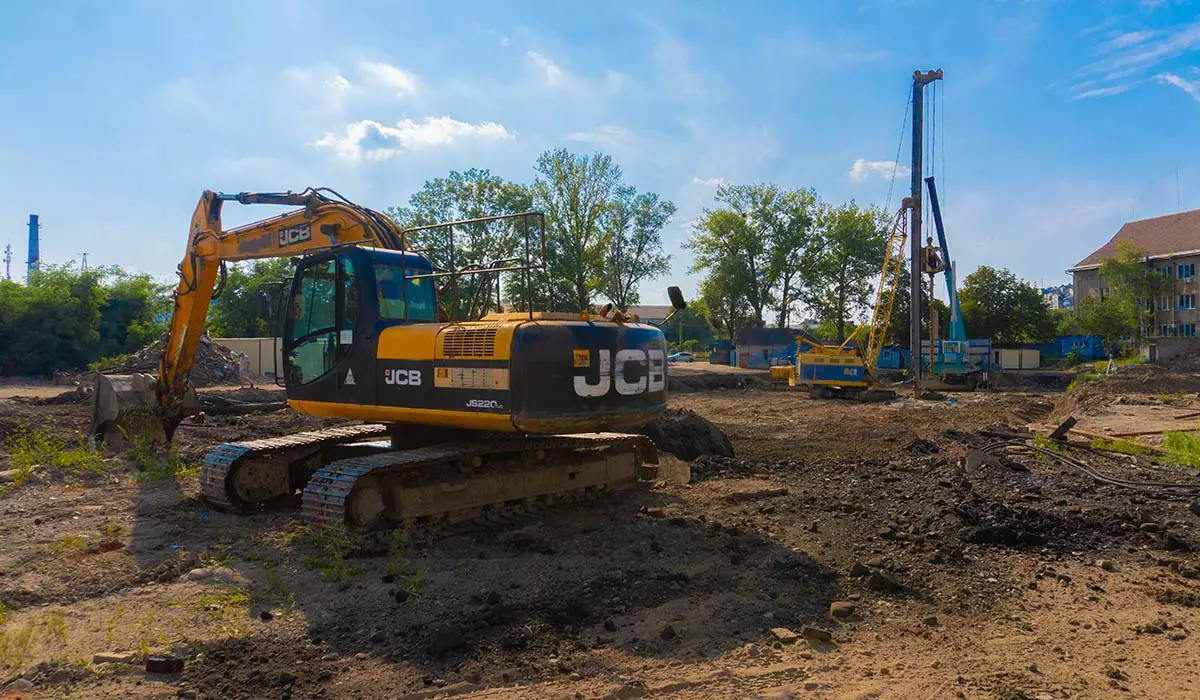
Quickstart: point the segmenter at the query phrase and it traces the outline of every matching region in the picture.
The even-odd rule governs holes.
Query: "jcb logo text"
[[[282,248],[308,241],[312,238],[311,224],[306,224],[280,229],[278,233],[278,246]]]
[[[391,369],[384,369],[384,380],[387,385],[406,386],[420,386],[422,383],[421,371],[417,370]]]
[[[602,349],[598,351],[599,377],[595,383],[589,382],[587,376],[574,376],[574,389],[576,394],[582,397],[603,397],[614,388],[619,395],[633,395],[662,391],[666,388],[665,354],[663,350],[653,349],[646,351],[638,349],[625,349],[617,351],[614,357],[609,349]]]

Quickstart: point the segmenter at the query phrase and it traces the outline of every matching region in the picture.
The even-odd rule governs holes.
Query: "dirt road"
[[[216,513],[200,502],[190,465],[215,442],[278,434],[325,423],[286,412],[210,420],[206,426],[180,429],[178,464],[145,472],[128,460],[39,468],[0,499],[0,667],[5,697],[154,698],[957,698],[1183,698],[1200,696],[1200,566],[1200,508],[1192,497],[1107,485],[1048,459],[1021,454],[1010,461],[983,459],[967,445],[981,428],[1046,421],[1064,397],[1012,394],[966,394],[949,401],[862,405],[812,400],[799,393],[762,391],[750,384],[675,394],[671,403],[715,421],[731,439],[735,457],[696,457],[691,480],[517,515],[509,520],[368,545],[335,533],[310,530],[287,510],[244,515]],[[87,420],[86,407],[0,400],[0,432],[41,431],[67,448]],[[1098,456],[1095,463],[1129,478],[1196,481],[1196,470]],[[1078,413],[1100,426],[1121,423],[1111,417],[1161,397],[1125,393],[1094,399]],[[186,660],[180,673],[147,673],[145,659],[160,653]],[[1171,409],[1199,409],[1193,396],[1172,397]],[[13,470],[21,456],[0,451],[0,470]]]

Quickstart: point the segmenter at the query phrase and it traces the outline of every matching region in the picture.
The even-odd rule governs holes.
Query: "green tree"
[[[273,294],[281,282],[285,289],[294,272],[294,264],[288,258],[272,258],[229,266],[226,281],[220,295],[213,299],[208,316],[207,331],[212,337],[272,337],[277,331],[278,318],[265,319],[260,311],[260,295],[267,294],[274,300]]]
[[[131,353],[152,342],[166,332],[172,306],[168,285],[157,283],[149,275],[130,273],[114,266],[105,270],[105,300],[100,307],[99,344],[95,359],[110,357]]]
[[[742,271],[734,258],[724,258],[715,264],[700,283],[697,297],[690,306],[694,306],[721,336],[731,338],[735,331],[753,324],[739,275]]]
[[[8,281],[0,282],[0,375],[48,375],[57,370],[80,367],[95,358],[100,345],[100,308],[107,295],[101,283],[105,272],[98,269],[81,272],[70,263],[62,266],[44,264],[25,286]]]
[[[1102,299],[1091,295],[1077,300],[1080,325],[1089,334],[1101,337],[1109,351],[1110,355],[1115,353],[1118,341],[1134,332],[1137,325],[1138,311],[1135,304],[1128,299],[1113,294]]]
[[[690,271],[695,272],[720,268],[721,290],[727,294],[742,298],[749,307],[752,321],[757,325],[765,325],[764,312],[774,301],[772,271],[773,254],[769,227],[771,218],[763,216],[780,193],[776,185],[758,185],[744,186],[719,186],[714,199],[723,206],[705,211],[694,228],[692,238],[684,245],[695,255]],[[719,305],[728,306],[731,300]]]
[[[1170,277],[1152,271],[1146,253],[1130,241],[1118,241],[1117,255],[1101,260],[1099,275],[1110,286],[1113,296],[1119,297],[1121,308],[1133,309],[1133,326],[1127,334],[1133,337],[1135,347],[1141,347],[1141,328],[1152,324],[1155,297],[1171,292],[1173,282]]]
[[[670,270],[669,258],[662,252],[661,231],[676,211],[675,204],[668,200],[660,200],[656,193],[638,193],[634,187],[618,187],[604,219],[603,261],[597,290],[622,310],[639,302],[638,286],[641,282],[661,276]]]
[[[825,208],[820,215],[820,238],[807,251],[814,277],[806,295],[806,301],[822,322],[830,324],[836,331],[836,342],[842,343],[847,335],[846,323],[852,315],[866,309],[873,283],[878,277],[882,264],[887,237],[885,216],[877,209],[860,207],[852,202],[843,205]]]
[[[532,210],[532,195],[529,188],[493,175],[486,169],[471,169],[464,172],[452,171],[446,177],[427,181],[411,198],[407,207],[391,207],[385,212],[405,228],[432,227],[410,232],[410,243],[442,270],[462,270],[509,266],[515,263],[514,258],[529,259],[532,264],[540,264],[539,232],[532,221],[519,218],[450,226],[435,226],[435,224],[523,213]],[[503,273],[468,275],[442,281],[450,285],[440,301],[452,318],[474,318],[490,311],[494,301],[493,291],[496,287],[496,276]],[[518,273],[510,278],[509,290],[513,294],[523,293]],[[531,250],[524,251],[525,225],[530,227]]]
[[[538,302],[541,307],[556,310],[584,311],[591,308],[593,293],[598,286],[603,265],[605,233],[604,221],[622,177],[621,170],[608,155],[597,153],[591,156],[571,154],[567,149],[559,148],[542,153],[535,165],[536,177],[532,187],[534,205],[546,214],[547,236],[547,271],[539,276]]]
[[[820,237],[817,228],[820,206],[814,189],[810,189],[787,190],[768,202],[756,215],[765,221],[770,232],[771,250],[768,278],[778,291],[775,308],[778,327],[786,328],[794,306],[804,298],[805,289],[814,282],[813,256],[806,254]]]
[[[1086,334],[1079,317],[1073,309],[1061,309],[1054,311],[1055,323],[1055,336],[1069,336]]]
[[[1032,343],[1052,340],[1056,329],[1056,319],[1037,289],[1008,270],[981,266],[965,278],[959,296],[968,337],[976,338],[991,338],[998,343]]]
[[[910,347],[910,307],[911,293],[908,276],[901,279],[896,295],[886,337],[889,342],[905,348]],[[940,336],[946,336],[949,328],[950,316],[948,304],[931,294],[928,278],[922,275],[922,338],[930,337],[931,307],[937,310],[939,316]]]

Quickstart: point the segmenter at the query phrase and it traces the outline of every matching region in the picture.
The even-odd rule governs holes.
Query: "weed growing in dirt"
[[[277,560],[269,556],[263,554],[254,549],[248,549],[245,556],[246,561],[259,564],[265,568],[274,568],[279,565]]]
[[[65,643],[66,639],[67,625],[65,616],[60,613],[46,613],[42,619],[42,623],[48,635],[56,640],[60,645]]]
[[[203,596],[197,603],[197,607],[207,612],[211,619],[219,625],[220,631],[228,636],[240,637],[249,635],[249,627],[239,624],[246,620],[249,614],[251,603],[251,597],[248,591],[237,586],[224,586]]]
[[[1200,468],[1200,433],[1187,433],[1180,431],[1174,431],[1166,434],[1163,445],[1167,452],[1167,459],[1178,464]]]
[[[0,629],[0,666],[8,671],[18,670],[22,667],[29,652],[29,648],[32,641],[35,625],[34,621],[29,621],[21,631],[14,635],[10,635],[7,630]]]
[[[148,439],[137,439],[130,453],[131,460],[138,466],[137,480],[142,481],[154,481],[179,480],[198,475],[200,469],[198,465],[188,465],[175,450],[165,451],[159,451],[156,443]]]
[[[1101,438],[1095,438],[1090,442],[1091,447],[1095,449],[1131,455],[1142,455],[1149,454],[1150,450],[1144,445],[1129,440]]]
[[[1091,372],[1082,372],[1077,374],[1068,386],[1067,390],[1070,391],[1075,389],[1085,383],[1092,382],[1101,381],[1105,379],[1105,375],[1101,373]]]
[[[275,606],[290,608],[294,607],[295,603],[295,599],[293,594],[288,588],[286,584],[273,572],[269,572],[266,579],[267,587],[266,595],[264,597],[265,601]]]
[[[425,572],[423,568],[415,567],[409,558],[410,548],[410,532],[407,527],[393,534],[389,547],[389,560],[381,567],[381,574],[385,581],[398,581],[405,590],[410,593],[417,593],[423,583]]]
[[[37,467],[50,467],[61,471],[72,477],[101,473],[105,470],[106,464],[101,454],[94,451],[81,439],[73,444],[47,429],[20,425],[9,435],[4,444],[5,449],[11,456],[15,466],[13,480],[8,489],[19,486],[26,482]]]
[[[1068,450],[1063,443],[1053,439],[1046,435],[1039,434],[1034,437],[1032,441],[1034,445],[1057,453],[1064,453]]]
[[[89,541],[87,537],[76,535],[67,534],[62,536],[57,540],[43,547],[43,551],[55,554],[60,554],[74,552],[84,550],[88,545]]]
[[[363,570],[357,564],[348,564],[345,559],[363,550],[363,540],[343,527],[325,526],[316,526],[308,529],[308,542],[319,555],[305,555],[301,561],[306,568],[320,571],[328,581],[339,581],[356,576]]]

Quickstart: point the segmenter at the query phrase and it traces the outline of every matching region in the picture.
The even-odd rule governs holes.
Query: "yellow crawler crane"
[[[844,397],[871,400],[894,398],[894,392],[877,388],[876,372],[879,355],[886,341],[886,333],[905,266],[904,249],[907,239],[907,205],[903,205],[894,216],[887,240],[870,323],[859,327],[839,346],[813,341],[811,349],[806,352],[798,352],[795,366],[780,368],[780,376],[786,372],[789,385],[806,387],[814,398]],[[857,342],[865,330],[865,343]],[[777,381],[774,367],[772,381]]]
[[[541,214],[531,213],[446,223],[452,248],[454,227],[510,225],[524,237],[519,256],[470,269],[441,270],[410,247],[405,231],[385,215],[354,204],[325,188],[297,193],[204,193],[193,215],[165,351],[157,375],[97,379],[92,433],[101,438],[127,433],[135,418],[150,415],[157,434],[168,441],[184,418],[198,409],[188,377],[209,306],[226,262],[300,255],[284,302],[281,335],[284,382],[290,407],[302,413],[371,422],[280,437],[219,445],[205,457],[200,478],[202,498],[224,508],[241,509],[300,495],[305,517],[368,531],[422,518],[470,518],[510,504],[628,486],[653,473],[658,455],[645,437],[609,432],[639,428],[663,413],[667,396],[666,342],[662,331],[608,307],[601,313],[494,312],[473,320],[453,320],[439,301],[438,279],[453,291],[464,275],[517,275],[529,310],[533,276],[545,268],[545,242]],[[279,216],[226,231],[220,222],[224,202],[301,207]],[[669,290],[675,308],[686,306],[677,287]]]

